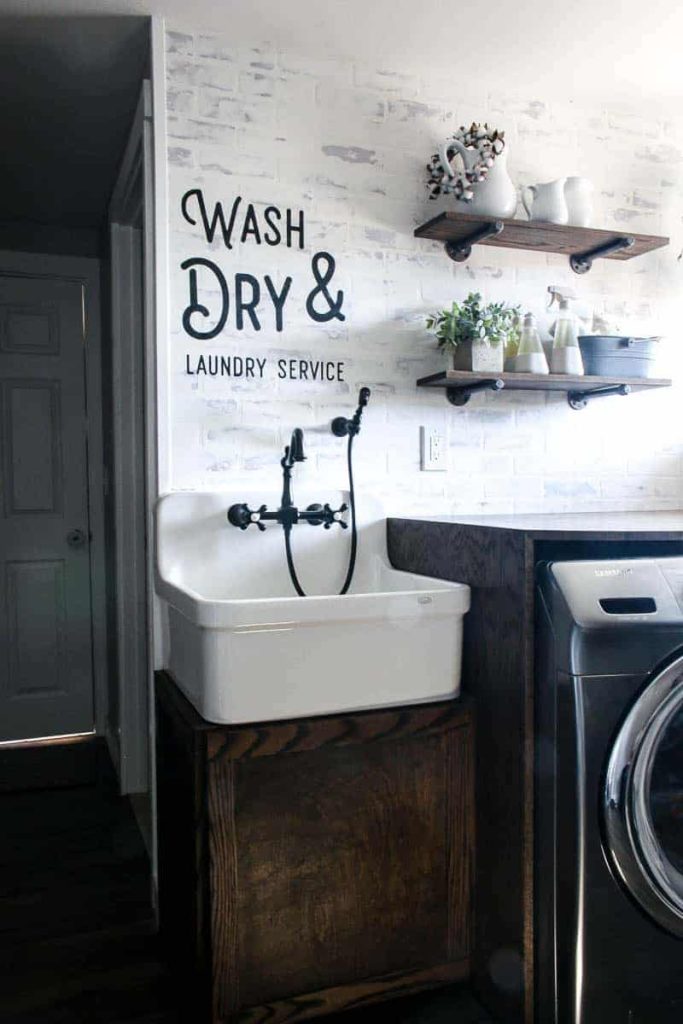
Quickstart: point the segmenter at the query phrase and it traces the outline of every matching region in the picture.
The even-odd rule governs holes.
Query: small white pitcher
[[[578,176],[567,177],[564,191],[569,215],[568,223],[573,226],[586,227],[590,226],[593,215],[593,185],[588,179]]]
[[[568,224],[569,216],[565,193],[565,186],[568,179],[564,177],[554,181],[527,186],[522,189],[522,201],[529,220],[564,225]]]

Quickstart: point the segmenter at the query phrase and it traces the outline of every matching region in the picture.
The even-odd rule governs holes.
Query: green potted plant
[[[470,293],[462,303],[454,301],[449,309],[442,310],[427,317],[426,326],[436,336],[439,347],[453,352],[453,369],[480,372],[502,372],[504,367],[505,351],[506,344],[513,339],[519,328],[519,306],[511,307],[502,302],[483,305],[480,293]]]

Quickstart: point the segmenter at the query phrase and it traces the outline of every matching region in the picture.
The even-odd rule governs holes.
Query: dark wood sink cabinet
[[[472,953],[472,984],[481,1001],[501,1020],[532,1024],[534,1017],[534,585],[536,563],[546,560],[683,554],[683,511],[599,514],[451,517],[414,520],[390,519],[387,524],[389,559],[396,568],[469,584],[472,589],[472,607],[465,621],[463,663],[463,691],[475,699],[477,711],[477,737],[475,775],[477,851],[475,870],[475,934]]]
[[[470,699],[386,710],[244,726],[214,726],[201,719],[166,673],[156,674],[160,925],[178,982],[181,1019],[196,1024],[300,1021],[470,976],[471,902],[473,862],[473,725]]]

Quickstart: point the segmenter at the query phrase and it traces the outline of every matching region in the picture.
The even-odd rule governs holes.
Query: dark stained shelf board
[[[671,380],[664,378],[639,378],[561,375],[557,374],[536,375],[527,373],[496,372],[480,373],[465,371],[448,370],[421,378],[417,382],[417,386],[443,389],[464,387],[488,380],[502,380],[505,386],[504,390],[514,390],[572,392],[591,391],[598,388],[619,386],[626,384],[634,391],[671,386]]]
[[[606,259],[628,260],[669,244],[669,237],[636,234],[626,231],[597,229],[520,220],[477,216],[452,212],[444,212],[415,229],[414,236],[445,242],[461,242],[475,231],[498,219],[505,225],[501,234],[483,240],[477,244],[508,248],[539,251],[570,256],[582,253],[626,235],[635,238],[635,243],[632,247],[609,254]]]

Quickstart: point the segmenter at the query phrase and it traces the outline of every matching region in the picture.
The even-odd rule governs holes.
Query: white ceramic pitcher
[[[593,215],[593,185],[588,179],[578,176],[567,177],[564,191],[568,210],[568,223],[573,226],[586,227],[590,226]]]
[[[474,198],[470,201],[454,200],[453,207],[458,212],[496,218],[506,218],[514,216],[517,203],[517,192],[507,171],[507,147],[495,159],[486,179],[473,185]],[[454,150],[462,159],[466,169],[471,170],[480,158],[476,150],[467,148],[459,140],[451,139],[442,146],[440,152],[440,159],[446,175],[451,178],[456,177],[450,161]]]
[[[522,191],[522,201],[529,220],[564,225],[568,224],[569,216],[565,192],[567,178],[563,177],[551,182],[526,186]]]

